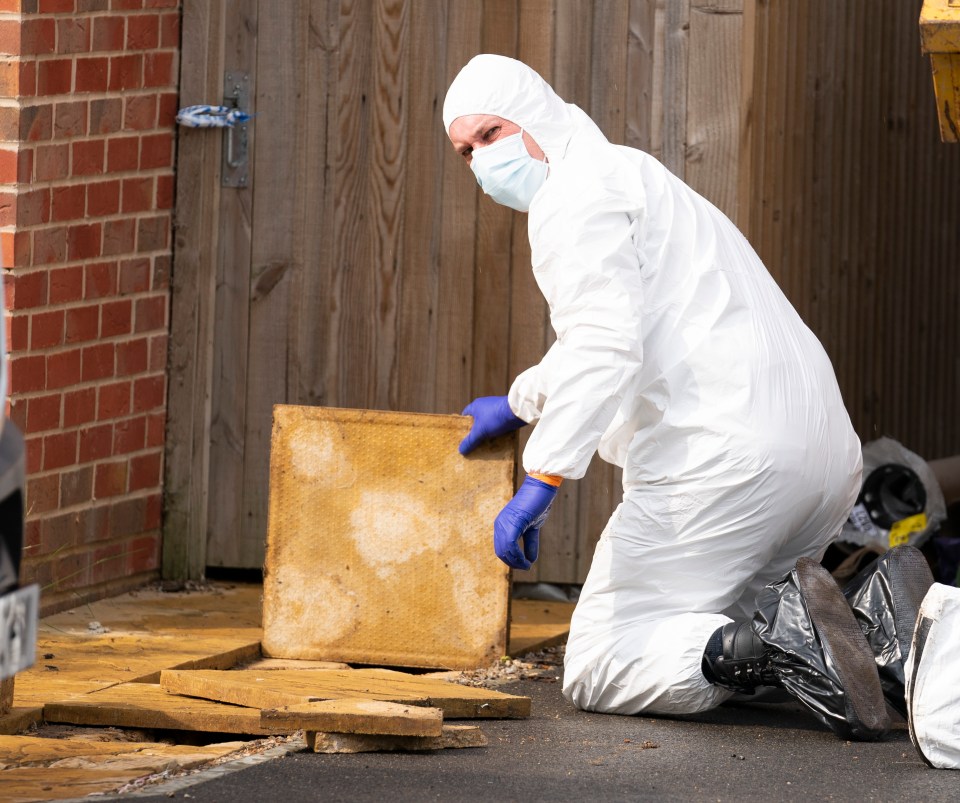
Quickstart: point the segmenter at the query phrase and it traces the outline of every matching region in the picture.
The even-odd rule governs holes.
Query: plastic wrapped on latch
[[[946,518],[946,507],[943,495],[935,476],[925,460],[890,438],[882,438],[863,445],[863,477],[861,491],[851,514],[843,527],[839,540],[863,546],[876,546],[884,550],[906,544],[918,546],[925,542]]]

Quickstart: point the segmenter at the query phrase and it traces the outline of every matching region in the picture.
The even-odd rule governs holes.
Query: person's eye
[[[471,147],[467,147],[460,153],[465,159],[469,160],[471,156],[473,148]]]
[[[497,125],[492,127],[485,132],[483,139],[488,142],[496,139],[500,132],[501,126]]]

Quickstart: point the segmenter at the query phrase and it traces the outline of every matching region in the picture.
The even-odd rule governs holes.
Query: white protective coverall
[[[751,617],[756,592],[787,574],[801,555],[819,558],[844,523],[860,488],[861,452],[828,357],[737,228],[722,213],[643,151],[611,144],[582,109],[562,101],[536,72],[517,60],[481,54],[466,64],[449,89],[443,110],[444,128],[463,115],[494,114],[520,125],[548,157],[550,174],[531,202],[528,223],[534,276],[548,303],[556,340],[540,363],[517,377],[508,394],[513,413],[536,426],[523,453],[525,470],[581,478],[594,453],[623,468],[623,498],[602,533],[573,618],[566,652],[563,694],[579,708],[601,712],[681,714],[709,709],[732,694],[707,682],[700,669],[709,636],[724,623]]]

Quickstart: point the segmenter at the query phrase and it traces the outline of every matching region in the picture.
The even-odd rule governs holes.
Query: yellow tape
[[[911,534],[925,530],[927,526],[927,519],[926,514],[922,513],[896,522],[891,527],[889,533],[889,546],[892,548],[908,543]]]

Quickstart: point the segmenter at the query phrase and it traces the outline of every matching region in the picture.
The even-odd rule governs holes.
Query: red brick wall
[[[174,145],[180,16],[177,0],[0,0],[0,235],[6,294],[10,380],[9,414],[25,434],[28,479],[24,581],[40,583],[45,612],[127,588],[156,575],[160,552],[162,462],[164,445]]]

